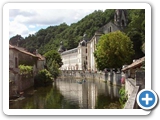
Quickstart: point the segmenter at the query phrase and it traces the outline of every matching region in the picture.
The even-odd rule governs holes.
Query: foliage
[[[119,91],[120,96],[119,101],[121,105],[121,109],[122,107],[123,109],[126,102],[128,99],[128,98],[125,92],[125,87],[121,87],[121,89]]]
[[[109,97],[111,96],[102,95],[103,94],[96,96],[98,97],[96,101],[95,109],[120,109],[120,104],[118,100],[119,99],[115,97],[113,98]]]
[[[133,59],[137,59],[144,56],[144,52],[143,54],[141,47],[142,45],[145,41],[145,10],[143,9],[130,9],[132,10],[128,10],[128,13],[129,17],[128,15],[129,23],[127,29],[125,30],[127,35],[128,35],[133,42],[133,47],[135,51],[135,54]]]
[[[20,41],[24,39],[21,35],[16,35],[11,38],[13,39],[10,39],[9,43],[13,45],[16,45],[17,46]]]
[[[100,70],[104,70],[106,68],[120,68],[122,65],[127,64],[131,62],[131,57],[134,53],[133,49],[133,45],[130,39],[125,33],[118,31],[114,32],[112,32],[108,34],[102,35],[99,40],[98,44],[97,44],[95,53],[94,54],[96,60],[97,68]]]
[[[58,69],[59,68],[63,65],[62,60],[60,55],[57,51],[53,50],[49,51],[48,52],[44,54],[44,56],[46,59],[47,67],[48,67],[52,66],[52,62],[55,61],[57,65]]]
[[[20,74],[23,75],[28,74],[32,74],[33,68],[32,66],[24,65],[19,65],[18,67],[20,71]]]
[[[62,61],[60,54],[56,51],[54,50],[52,50],[48,52],[44,54],[44,55],[46,59],[47,68],[53,76],[55,80],[57,78],[60,73],[60,70],[59,69],[62,65],[63,64]]]
[[[59,69],[62,65],[63,64],[62,61],[60,54],[56,51],[54,50],[52,50],[44,54],[45,58],[46,58],[47,68],[53,76],[55,80],[57,78],[60,73],[60,70]]]
[[[58,69],[59,66],[56,61],[53,61],[51,65],[51,67],[49,67],[49,71],[50,71],[54,78],[55,79],[59,76],[60,72],[59,67]]]
[[[49,83],[52,83],[53,79],[51,74],[48,70],[44,69],[40,71],[39,72],[35,77],[34,80],[35,78],[35,86],[43,86]]]

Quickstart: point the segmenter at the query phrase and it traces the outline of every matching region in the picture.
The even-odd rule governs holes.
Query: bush
[[[121,105],[121,109],[122,107],[123,109],[126,102],[128,99],[128,98],[125,92],[125,87],[122,87],[119,91],[120,96],[119,101]]]
[[[20,73],[21,75],[32,74],[33,68],[32,66],[24,65],[19,65],[18,67],[20,71]]]
[[[53,82],[53,78],[51,74],[48,70],[44,69],[40,71],[39,72],[35,77],[34,79],[35,81],[35,86],[44,86],[48,84],[48,83],[52,83]]]

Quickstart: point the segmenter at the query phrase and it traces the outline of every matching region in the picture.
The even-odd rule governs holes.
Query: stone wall
[[[145,87],[145,71],[141,70],[143,71],[140,70],[138,72],[137,70],[135,76],[136,82],[136,86],[140,86],[140,89],[144,89]]]
[[[128,100],[125,105],[124,109],[137,109],[139,108],[136,102],[136,97],[139,91],[145,88],[145,71],[144,71],[138,70],[140,71],[136,71],[135,74],[135,79],[129,78],[126,79],[125,84],[125,90],[128,96]]]
[[[136,86],[136,81],[133,79],[132,78],[128,78],[127,80],[126,78],[125,85],[125,91],[127,94],[129,99],[130,95],[131,97],[132,92]]]
[[[104,27],[103,25],[103,31],[105,34],[119,30],[121,29],[119,28],[114,24],[111,22],[107,23]]]
[[[23,75],[15,74],[15,76],[14,80],[10,81],[9,84],[9,97],[11,97],[19,94],[19,92],[21,92],[33,86],[34,84],[34,80],[33,76],[29,75]]]
[[[18,91],[20,92],[25,90],[33,86],[34,84],[34,80],[33,76],[29,75],[19,75],[19,78],[16,82],[16,83],[18,86]]]
[[[132,93],[129,98],[124,107],[124,109],[137,109],[138,108],[138,104],[136,102],[136,97],[139,90],[139,86],[135,86],[132,92]]]
[[[96,73],[98,72],[92,72],[79,70],[75,70],[71,71],[67,70],[68,71],[62,71],[62,73],[60,77],[65,78],[72,78],[87,79],[98,80],[105,81],[112,84],[117,85],[121,85],[121,75],[122,74],[118,73],[113,72],[112,75],[109,71],[108,73],[100,72]]]

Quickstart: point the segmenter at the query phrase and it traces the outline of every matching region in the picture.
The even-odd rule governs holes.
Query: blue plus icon
[[[149,101],[153,101],[153,98],[149,98],[149,94],[146,93],[146,97],[141,99],[143,100],[141,101],[145,101],[145,104],[148,105],[149,105]]]
[[[146,90],[144,89],[140,91],[137,96],[137,102],[139,106],[143,109],[148,110],[152,109],[154,106],[155,108],[155,106],[157,103],[157,94],[152,90]]]

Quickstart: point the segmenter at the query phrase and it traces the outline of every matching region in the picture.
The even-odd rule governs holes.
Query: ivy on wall
[[[24,65],[19,65],[18,67],[20,71],[20,74],[23,75],[30,74],[31,76],[33,69],[33,67],[32,66]]]

